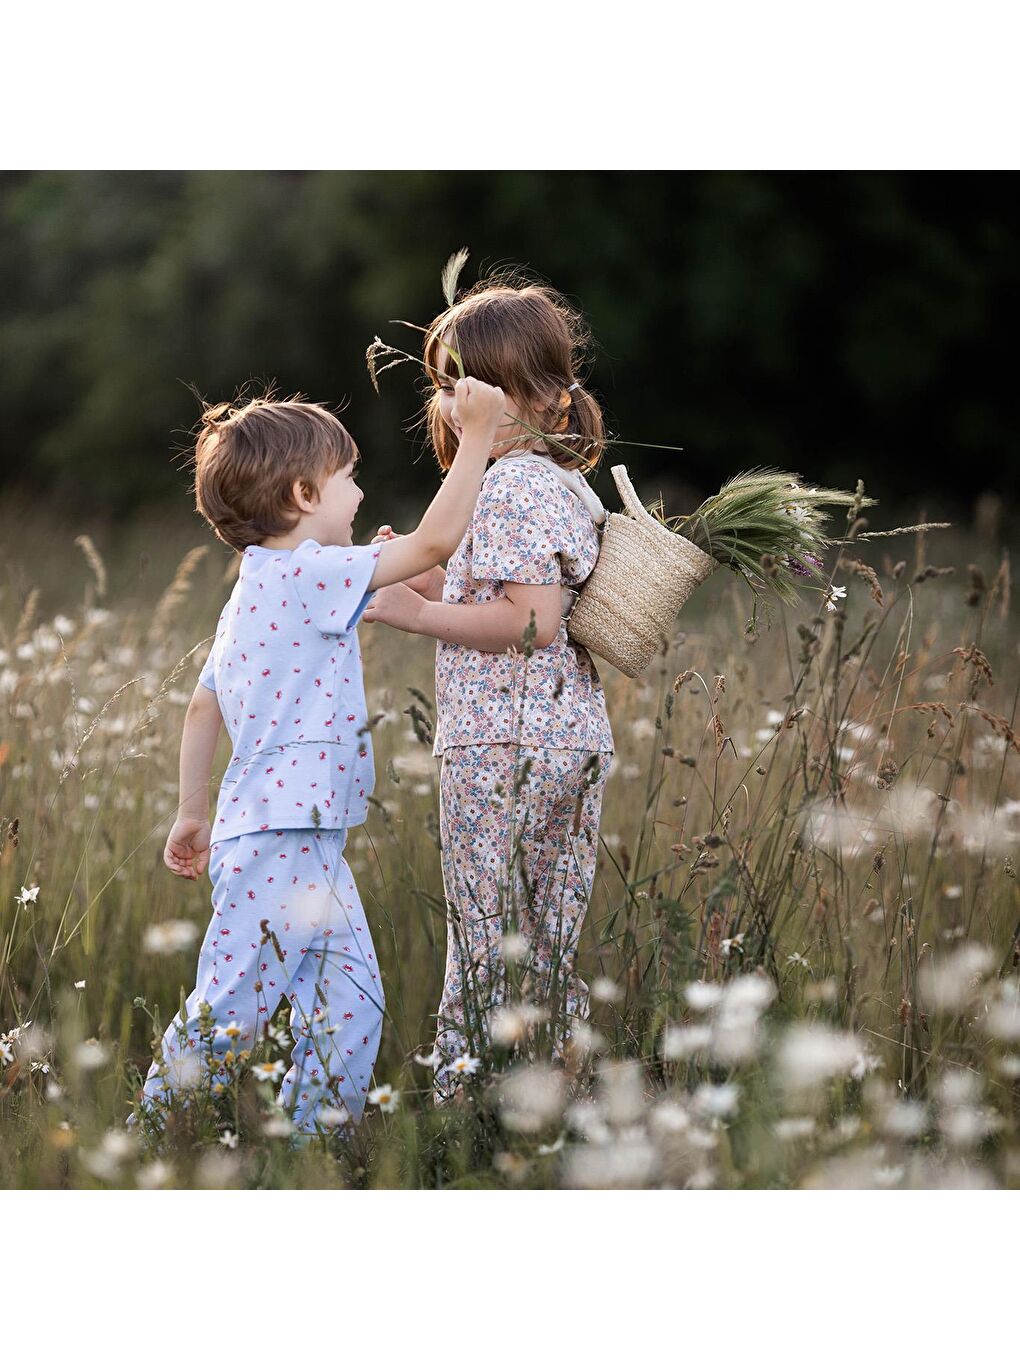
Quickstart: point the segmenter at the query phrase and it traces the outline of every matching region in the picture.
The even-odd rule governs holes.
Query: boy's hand
[[[437,576],[441,576],[441,568],[437,567],[409,578],[403,583],[420,595],[427,597],[436,583]],[[383,542],[392,541],[402,536],[395,533],[390,525],[382,525],[371,541],[373,544]]]
[[[454,389],[454,402],[451,412],[451,419],[463,436],[470,435],[490,436],[494,434],[504,415],[506,399],[501,388],[491,386],[475,378],[467,377],[457,380]]]
[[[403,583],[398,583],[377,590],[361,617],[366,622],[384,622],[395,628],[412,633],[418,631],[418,623],[426,603],[420,594]]]
[[[204,872],[209,864],[211,831],[208,821],[180,817],[175,823],[168,836],[163,855],[164,864],[176,875],[195,880]]]

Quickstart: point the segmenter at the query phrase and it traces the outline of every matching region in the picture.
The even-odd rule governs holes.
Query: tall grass
[[[872,544],[841,558],[842,608],[777,610],[771,630],[745,635],[746,591],[720,572],[684,611],[676,639],[640,682],[605,673],[617,751],[606,795],[599,869],[582,939],[579,969],[592,988],[592,1013],[568,1046],[565,1065],[549,1061],[557,1016],[527,1008],[527,965],[510,958],[511,992],[493,1025],[479,1024],[471,1046],[480,1063],[458,1104],[434,1110],[428,1066],[444,964],[446,925],[438,851],[437,770],[429,752],[433,648],[427,640],[361,627],[378,774],[369,824],[351,834],[347,853],[372,924],[389,1006],[375,1079],[395,1094],[371,1109],[351,1142],[291,1150],[270,1084],[245,1076],[228,1100],[181,1107],[160,1141],[122,1131],[157,1035],[193,984],[196,941],[209,917],[208,884],[177,881],[161,865],[162,844],[174,813],[180,721],[234,569],[229,553],[156,543],[162,566],[141,582],[70,532],[52,535],[43,591],[9,559],[0,611],[0,1186],[574,1186],[1013,1185],[1020,1181],[1017,849],[1020,831],[1017,653],[1007,565],[989,546],[945,535],[911,544],[909,563]],[[283,1057],[279,1016],[254,1059]]]

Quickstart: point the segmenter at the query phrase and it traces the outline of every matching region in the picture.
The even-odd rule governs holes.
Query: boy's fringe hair
[[[203,412],[195,430],[194,487],[197,508],[220,540],[238,552],[267,538],[290,531],[298,523],[299,511],[293,500],[293,483],[301,480],[306,495],[315,496],[326,479],[359,457],[353,439],[339,420],[325,405],[309,402],[300,394],[276,400],[271,388],[264,395],[250,396],[243,390],[231,403],[203,404]]]
[[[577,374],[589,354],[590,336],[580,313],[549,285],[528,279],[520,270],[503,269],[480,280],[430,323],[424,338],[423,356],[432,388],[421,416],[437,459],[444,471],[451,466],[457,447],[457,437],[442,418],[440,408],[440,371],[456,379],[459,370],[446,345],[457,351],[465,374],[502,388],[507,395],[534,411],[529,423],[556,437],[577,453],[574,457],[554,446],[550,456],[564,467],[595,466],[604,450],[606,436],[601,407]],[[522,429],[518,447],[532,446],[536,438]]]

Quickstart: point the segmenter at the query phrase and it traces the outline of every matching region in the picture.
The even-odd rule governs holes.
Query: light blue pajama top
[[[256,831],[314,826],[335,830],[364,823],[374,782],[374,766],[356,624],[372,595],[368,588],[379,552],[379,546],[324,546],[308,538],[293,550],[249,546],[243,554],[238,579],[218,621],[215,639],[199,680],[215,691],[234,752],[221,782],[212,835],[214,841]]]

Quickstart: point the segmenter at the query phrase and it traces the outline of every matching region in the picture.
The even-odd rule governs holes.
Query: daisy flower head
[[[293,1122],[279,1111],[274,1111],[265,1118],[262,1124],[262,1131],[264,1136],[272,1138],[285,1138],[289,1136],[293,1128]]]
[[[739,1088],[731,1083],[715,1084],[707,1082],[698,1087],[694,1095],[693,1106],[698,1113],[708,1117],[724,1119],[732,1117],[736,1114],[739,1104]]]
[[[453,1073],[470,1076],[476,1072],[480,1065],[480,1059],[467,1054],[462,1054],[453,1060],[448,1066],[446,1070]]]
[[[264,1062],[254,1065],[252,1069],[254,1077],[260,1081],[272,1081],[284,1074],[285,1068],[283,1061],[278,1060],[273,1062]]]
[[[395,1111],[399,1103],[400,1093],[394,1090],[391,1084],[386,1084],[375,1088],[368,1095],[368,1101],[376,1105],[382,1110],[388,1113]]]
[[[595,1000],[602,1002],[613,1002],[618,1000],[622,994],[621,987],[612,979],[604,975],[594,979],[590,987],[590,993]]]
[[[165,1188],[172,1182],[173,1176],[172,1167],[164,1161],[156,1160],[140,1168],[136,1175],[136,1183],[140,1189],[157,1190]]]
[[[318,1122],[325,1128],[336,1128],[341,1127],[349,1123],[351,1118],[350,1113],[345,1107],[324,1106],[317,1113]]]
[[[528,940],[522,935],[518,933],[511,933],[502,937],[501,944],[501,951],[505,960],[509,962],[522,962],[527,956],[530,948]]]
[[[172,920],[148,926],[143,936],[142,947],[145,952],[163,955],[181,951],[190,947],[197,938],[200,932],[196,923],[186,920]]]
[[[685,995],[688,1006],[693,1010],[708,1010],[717,1005],[722,996],[723,990],[719,984],[709,981],[696,980],[686,986]]]
[[[72,1055],[72,1060],[75,1066],[82,1072],[98,1070],[106,1064],[110,1056],[108,1049],[95,1038],[91,1038],[75,1046]]]

